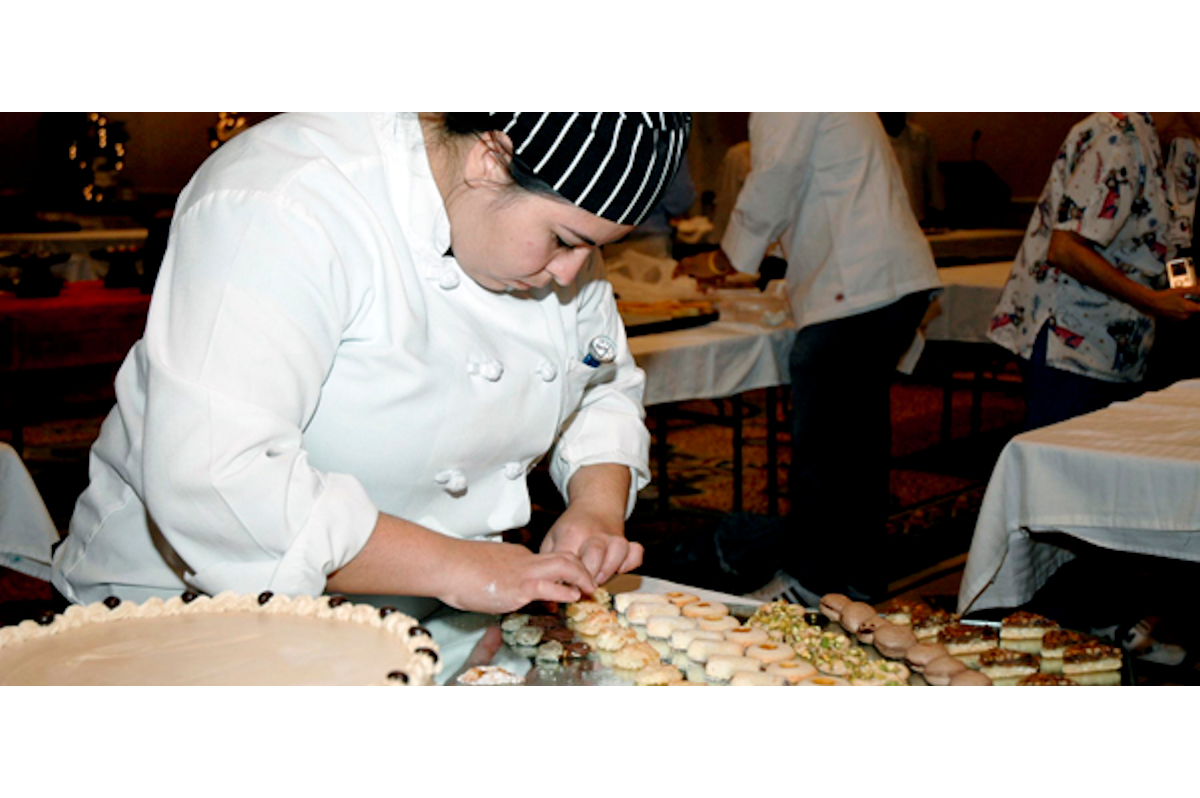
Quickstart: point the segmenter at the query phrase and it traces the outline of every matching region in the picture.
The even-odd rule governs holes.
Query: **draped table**
[[[1075,556],[1071,551],[1053,542],[1060,532],[1106,549],[1200,562],[1200,380],[1189,380],[1104,409],[1014,437],[1000,454],[986,491],[968,557],[958,599],[959,612],[1019,606],[1027,602],[1059,567]]]
[[[667,431],[667,412],[681,413],[669,405],[691,400],[730,398],[732,403],[734,510],[740,509],[742,501],[742,443],[741,434],[742,406],[740,395],[751,390],[767,388],[767,422],[768,486],[770,511],[775,512],[778,491],[775,479],[777,456],[777,387],[790,383],[788,357],[795,333],[794,326],[765,327],[756,324],[718,321],[706,326],[629,338],[629,346],[635,360],[647,375],[644,403],[655,418],[659,500],[660,510],[667,510],[669,498]]]

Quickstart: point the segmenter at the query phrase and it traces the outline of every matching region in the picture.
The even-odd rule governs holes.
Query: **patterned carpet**
[[[940,442],[942,391],[933,384],[910,381],[893,386],[893,466],[890,483],[892,513],[887,526],[887,547],[881,558],[888,563],[890,591],[894,593],[960,566],[967,552],[986,484],[999,451],[1023,421],[1023,402],[1011,391],[984,392],[981,429],[972,435],[969,430],[970,392],[955,391],[950,442]],[[642,493],[627,533],[652,549],[664,548],[686,534],[710,530],[733,506],[732,430],[722,426],[697,422],[690,417],[697,413],[718,413],[716,402],[688,402],[679,407],[690,412],[687,418],[670,418],[669,508],[664,514],[658,506],[658,474]],[[743,510],[755,514],[768,514],[765,391],[744,395],[743,450]],[[781,432],[777,482],[780,486],[779,513],[787,513],[786,482],[790,451],[790,434]]]

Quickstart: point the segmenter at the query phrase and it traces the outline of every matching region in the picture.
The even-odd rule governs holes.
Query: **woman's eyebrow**
[[[572,228],[563,226],[566,231],[586,244],[593,247],[597,246],[596,242],[572,229]]]

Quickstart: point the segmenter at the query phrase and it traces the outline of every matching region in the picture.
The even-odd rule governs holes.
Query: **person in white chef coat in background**
[[[682,161],[691,128],[687,113],[502,113],[284,115],[265,121],[225,145],[200,168],[179,199],[143,338],[131,350],[116,379],[117,402],[91,452],[90,480],[54,559],[52,584],[70,602],[174,596],[184,590],[318,594],[324,592],[434,597],[456,608],[491,613],[508,612],[535,600],[573,601],[642,561],[642,547],[624,538],[624,523],[649,475],[642,374],[633,361],[596,249],[624,237],[652,209]],[[530,520],[527,474],[548,452],[550,474],[568,503],[537,552],[497,539]]]

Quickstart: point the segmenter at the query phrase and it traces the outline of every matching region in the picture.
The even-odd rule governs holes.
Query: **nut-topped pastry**
[[[997,629],[988,625],[953,623],[942,629],[938,634],[937,641],[943,645],[951,655],[957,658],[970,667],[974,668],[978,667],[978,656],[984,651],[998,646],[999,638]]]
[[[1020,678],[1038,673],[1039,669],[1039,659],[1036,654],[998,647],[984,651],[979,654],[979,670],[993,680],[994,685],[1015,685]]]
[[[958,620],[956,616],[944,610],[931,610],[930,612],[914,619],[912,623],[912,629],[919,642],[937,642],[937,636],[943,628],[954,623]]]
[[[1041,665],[1041,671],[1045,673],[1062,673],[1063,659],[1066,649],[1073,645],[1098,640],[1094,636],[1071,630],[1049,630],[1042,638]]]
[[[1046,632],[1059,628],[1058,623],[1042,615],[1026,611],[1018,611],[1004,618],[1001,623],[1000,636],[1000,647],[1023,652],[1040,653],[1042,646],[1042,639]]]
[[[1121,679],[1122,653],[1120,648],[1098,642],[1086,642],[1070,646],[1065,651],[1063,658],[1063,674],[1083,685],[1118,685]]]

